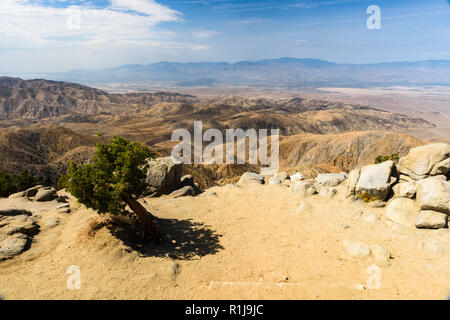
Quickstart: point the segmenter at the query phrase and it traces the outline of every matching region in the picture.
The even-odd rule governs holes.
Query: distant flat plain
[[[139,91],[143,92],[166,91],[190,94],[200,97],[229,96],[239,96],[249,98],[267,98],[278,99],[300,97],[331,101],[337,101],[352,104],[366,105],[384,110],[424,119],[436,125],[435,128],[415,130],[411,130],[408,134],[422,140],[450,142],[450,87],[442,86],[417,87],[405,86],[358,88],[344,88],[334,87],[286,89],[282,88],[261,88],[240,86],[236,87],[168,87],[142,83],[134,84],[116,84],[93,84],[94,87],[110,92],[134,92]]]

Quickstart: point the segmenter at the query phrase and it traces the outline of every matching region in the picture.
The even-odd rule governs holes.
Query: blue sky
[[[433,59],[450,59],[450,4],[448,0],[410,1],[391,0],[387,1],[333,0],[280,0],[276,1],[260,0],[243,1],[237,0],[0,0],[0,73],[23,73],[63,71],[74,69],[100,69],[126,64],[145,64],[158,61],[226,61],[231,62],[282,57],[306,57],[346,63],[368,63]],[[366,26],[367,15],[366,10],[369,5],[378,5],[381,10],[381,30],[369,30]]]

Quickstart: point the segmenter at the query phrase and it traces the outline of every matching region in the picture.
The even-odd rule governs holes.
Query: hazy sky
[[[282,57],[303,57],[323,59],[335,62],[360,63],[434,59],[450,59],[450,5],[448,0],[408,1],[393,0],[383,1],[335,0],[280,0],[276,1],[258,0],[247,1],[233,0],[0,0],[0,74],[64,71],[74,69],[98,69],[127,64],[145,64],[158,61],[228,61],[253,60]],[[378,5],[381,10],[381,30],[369,30],[365,24],[369,15],[366,11],[369,5]]]

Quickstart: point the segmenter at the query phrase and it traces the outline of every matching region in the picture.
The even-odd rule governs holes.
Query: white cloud
[[[104,8],[97,8],[87,4],[78,7],[62,8],[51,7],[27,0],[0,0],[0,48],[5,49],[57,48],[62,47],[94,47],[110,45],[120,43],[130,43],[150,46],[167,45],[171,43],[168,39],[174,36],[175,33],[158,29],[156,25],[162,22],[174,22],[181,21],[181,13],[161,4],[153,0],[110,0],[110,5]],[[173,41],[174,47],[180,47],[179,43]],[[193,49],[198,48],[198,45],[192,44]],[[189,43],[183,46],[188,47]]]

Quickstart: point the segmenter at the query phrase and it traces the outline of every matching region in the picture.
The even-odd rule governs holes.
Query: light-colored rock
[[[37,193],[39,189],[43,188],[42,184],[37,186],[33,187],[26,190],[25,192],[25,196],[30,197],[34,197]]]
[[[450,145],[445,143],[437,143],[418,147],[410,150],[407,156],[403,157],[400,159],[397,167],[400,174],[406,175],[416,180],[423,179],[431,175],[439,175],[441,174],[446,175],[450,170],[450,163],[448,160],[450,157]]]
[[[282,182],[279,178],[273,177],[272,176],[269,180],[269,185],[278,185],[282,183]]]
[[[35,200],[39,202],[44,202],[51,201],[55,199],[57,195],[56,194],[56,190],[54,189],[40,188],[42,189],[39,189],[35,196]]]
[[[421,210],[418,215],[416,219],[416,226],[417,228],[426,229],[436,229],[443,228],[447,227],[448,220],[448,216],[446,214],[434,211],[428,210]]]
[[[391,253],[386,249],[384,247],[377,245],[373,245],[375,246],[371,246],[371,254],[374,256],[375,260],[376,263],[381,266],[384,266],[388,264],[391,257]]]
[[[195,191],[193,187],[191,186],[186,186],[184,187],[179,189],[172,192],[169,196],[173,198],[176,198],[186,196],[193,196],[195,195]]]
[[[411,181],[409,182],[403,182],[396,184],[393,188],[395,198],[396,197],[413,199],[415,197],[416,193],[416,185],[415,181]]]
[[[305,197],[313,195],[317,193],[317,189],[313,182],[302,181],[294,184],[292,191],[293,193],[302,197]]]
[[[58,218],[54,218],[49,220],[46,222],[47,227],[52,228],[53,228],[59,225],[60,223],[60,219]]]
[[[290,179],[289,174],[286,172],[278,172],[272,177],[275,178],[276,178],[282,181],[285,180]]]
[[[68,207],[65,207],[57,209],[57,213],[63,214],[67,214],[71,213],[71,209]]]
[[[12,194],[7,198],[12,199],[13,199],[25,197],[25,192],[23,191],[21,192],[20,192]]]
[[[363,243],[357,242],[353,242],[345,240],[343,243],[344,248],[347,254],[352,257],[357,258],[365,257],[369,256],[371,252],[370,247]]]
[[[417,205],[415,201],[407,198],[396,198],[390,202],[387,206],[386,211],[386,218],[391,221],[407,227],[414,227],[415,225],[417,215],[419,211]]]
[[[420,204],[421,209],[426,210],[432,210],[444,213],[450,216],[450,182],[444,180],[438,177],[431,177],[426,179],[420,180],[417,183],[417,200]]]
[[[347,178],[347,174],[344,172],[340,173],[336,173],[318,174],[315,181],[320,185],[326,187],[333,187],[337,186],[341,183]]]
[[[264,184],[264,176],[261,175],[253,172],[247,172],[243,174],[236,185],[240,187],[249,184]]]
[[[313,206],[306,202],[302,202],[296,210],[297,213],[309,213],[313,211]]]
[[[23,234],[18,233],[0,242],[0,260],[6,258],[11,258],[20,254],[24,251],[28,243],[28,238]]]
[[[358,182],[361,170],[361,168],[356,168],[352,170],[351,170],[349,174],[348,173],[347,186],[347,197],[349,197],[355,195],[355,190],[357,182]]]
[[[207,191],[204,193],[208,196],[217,196],[217,193],[214,191]]]
[[[163,157],[165,158],[160,158],[149,160],[148,163],[147,177],[146,181],[148,185],[148,194],[155,194],[159,195],[163,194],[167,194],[180,187],[180,181],[182,172],[182,168],[181,164],[176,164],[173,162],[171,157]]]
[[[295,183],[298,182],[302,181],[304,179],[303,175],[299,172],[296,173],[290,177],[291,181]]]
[[[357,183],[355,189],[355,194],[359,197],[363,199],[368,201],[381,200],[385,200],[390,190],[390,187],[392,183],[391,177],[394,166],[395,165],[393,161],[387,161],[380,164],[374,164],[365,166],[361,168],[361,172]]]

